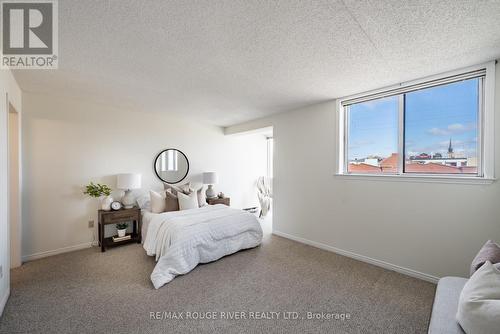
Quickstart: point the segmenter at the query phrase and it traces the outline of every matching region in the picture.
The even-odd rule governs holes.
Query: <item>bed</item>
[[[158,289],[172,280],[178,275],[186,274],[196,267],[200,263],[206,263],[211,262],[238,251],[258,246],[262,240],[262,229],[257,219],[253,214],[219,204],[220,205],[209,205],[194,209],[179,211],[174,211],[157,214],[144,210],[142,232],[144,241],[143,246],[148,256],[155,256],[157,263],[151,275],[151,280],[155,288]]]

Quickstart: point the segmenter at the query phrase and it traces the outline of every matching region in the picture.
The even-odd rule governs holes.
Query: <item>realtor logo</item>
[[[58,47],[57,4],[57,0],[41,0],[37,1],[1,1],[2,19],[2,49],[1,68],[20,69],[56,69],[58,64],[57,53]]]

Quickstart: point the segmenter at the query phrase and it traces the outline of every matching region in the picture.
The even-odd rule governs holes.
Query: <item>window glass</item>
[[[389,97],[355,104],[346,107],[347,112],[348,126],[347,132],[348,136],[348,145],[347,149],[348,169],[348,173],[373,174],[393,174],[398,173],[398,106],[398,96]]]
[[[405,162],[404,173],[448,174],[478,174],[478,152],[477,148],[479,103],[479,86],[481,78],[475,78],[411,92],[405,94],[404,113]]]

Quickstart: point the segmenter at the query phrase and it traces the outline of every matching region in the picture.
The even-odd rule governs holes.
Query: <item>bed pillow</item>
[[[190,192],[190,187],[191,183],[189,182],[186,183],[181,185],[176,186],[185,194],[189,194]]]
[[[190,185],[190,192],[195,192],[197,195],[198,203],[198,207],[201,207],[207,205],[206,201],[206,197],[204,192],[203,191],[203,185],[199,185],[198,188],[196,188]]]
[[[500,326],[500,272],[491,262],[486,261],[472,276],[465,285],[461,293],[456,318],[466,333],[482,334],[493,333],[498,333]]]
[[[139,195],[136,199],[138,206],[141,209],[150,211],[151,204],[150,199],[150,195],[146,193],[142,193],[144,194]]]
[[[178,197],[172,193],[173,192],[169,189],[164,193],[166,193],[166,197],[165,202],[166,200],[166,206],[165,210],[166,212],[173,211],[179,211],[179,204]]]
[[[167,190],[171,189],[172,194],[177,195],[178,191],[179,192],[186,194],[189,194],[190,190],[190,182],[180,185],[173,185],[165,183],[164,184],[164,189]]]
[[[486,261],[490,261],[493,264],[500,263],[500,246],[489,239],[483,246],[478,253],[472,262],[470,270],[471,277],[477,269],[478,270]]]
[[[180,210],[185,210],[198,208],[199,207],[197,193],[193,192],[188,195],[178,192],[177,194],[179,205]]]
[[[164,187],[164,190],[171,190],[173,193],[174,194],[176,195],[177,191],[172,185],[165,183],[163,183]]]
[[[160,213],[165,212],[166,208],[166,196],[165,191],[159,192],[155,192],[157,191],[150,190],[150,194],[151,210],[152,213]]]

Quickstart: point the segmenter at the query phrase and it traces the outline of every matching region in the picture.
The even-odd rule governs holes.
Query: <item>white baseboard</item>
[[[0,318],[3,313],[4,309],[10,294],[10,287],[2,297],[1,296],[0,303]]]
[[[294,236],[280,231],[273,230],[273,234],[292,240],[305,244],[318,248],[329,251],[364,262],[371,264],[390,270],[416,278],[424,280],[433,283],[437,283],[440,277],[438,277],[420,272],[407,268],[396,265],[383,261],[375,259],[348,251],[344,250],[324,244],[299,237]]]
[[[95,244],[92,242],[87,242],[81,244],[65,247],[53,250],[36,253],[29,255],[22,256],[22,261],[25,262],[34,260],[46,257],[64,253],[83,249],[92,247]]]

